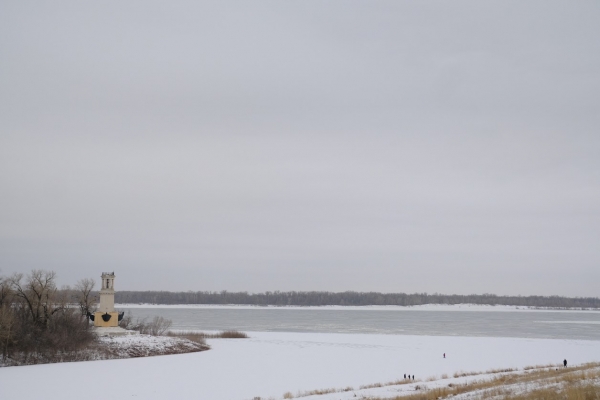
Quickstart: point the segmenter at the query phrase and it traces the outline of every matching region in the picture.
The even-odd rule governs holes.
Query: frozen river
[[[600,340],[600,311],[558,311],[506,310],[501,312],[488,310],[471,311],[422,310],[395,308],[391,309],[329,308],[221,307],[185,306],[179,307],[123,306],[118,309],[127,311],[135,318],[151,318],[155,316],[162,316],[173,321],[172,329],[183,330],[231,330],[271,332],[344,333],[446,336],[509,337],[532,338]]]

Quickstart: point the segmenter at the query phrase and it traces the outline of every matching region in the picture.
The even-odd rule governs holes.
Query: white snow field
[[[399,379],[405,374],[414,374],[416,380],[445,373],[450,375],[457,371],[483,371],[494,368],[521,368],[529,365],[559,363],[566,357],[570,365],[600,360],[600,341],[504,338],[305,333],[250,332],[251,339],[215,339],[207,341],[213,348],[205,352],[141,358],[0,368],[0,399],[122,399],[196,399],[219,400],[251,399],[255,397],[281,399],[286,392],[296,393],[316,389],[354,387]],[[328,399],[347,397],[337,395],[310,397]]]

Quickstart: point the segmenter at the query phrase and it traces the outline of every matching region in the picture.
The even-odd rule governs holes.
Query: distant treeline
[[[397,293],[355,292],[320,292],[316,291],[306,292],[269,292],[253,294],[246,292],[229,292],[225,291],[217,292],[204,291],[190,292],[143,291],[117,291],[115,295],[115,301],[119,303],[183,304],[226,304],[288,306],[321,306],[330,305],[349,306],[390,305],[409,306],[429,304],[459,304],[504,305],[534,307],[569,308],[600,308],[600,299],[591,297],[583,298],[574,298],[554,296],[500,296],[491,294],[473,295],[452,295],[417,293],[413,294]]]

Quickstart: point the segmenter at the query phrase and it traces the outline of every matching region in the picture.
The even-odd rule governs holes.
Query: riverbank
[[[101,336],[87,348],[71,352],[59,352],[41,355],[34,353],[26,354],[15,354],[10,358],[4,360],[0,359],[0,367],[24,366],[41,364],[62,363],[121,359],[190,353],[208,350],[209,346],[202,340],[190,340],[181,337],[155,336],[139,334],[135,335],[115,336]]]

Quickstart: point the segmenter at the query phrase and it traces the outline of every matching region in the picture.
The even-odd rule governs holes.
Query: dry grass
[[[552,368],[563,367],[563,365],[559,364],[543,364],[545,365],[526,366],[522,369],[525,370],[537,369],[548,368]]]
[[[204,344],[206,343],[204,337],[201,333],[195,332],[168,332],[167,336],[177,337],[187,339],[193,342]]]
[[[479,371],[480,372],[474,371],[467,372],[465,371],[458,371],[453,374],[454,379],[455,378],[463,377],[472,376],[483,374],[483,372]]]
[[[490,369],[485,371],[486,374],[491,374],[502,373],[513,372],[518,370],[519,369],[511,368],[500,368],[496,369]]]
[[[505,373],[517,371],[519,369],[513,368],[499,368],[495,369],[491,369],[484,371],[468,371],[470,372],[462,371],[458,371],[453,374],[454,378],[473,376],[486,374],[490,374]],[[522,370],[544,368],[548,366],[528,366]],[[548,365],[551,366],[553,365]]]
[[[295,396],[298,397],[305,397],[315,395],[320,395],[339,392],[341,391],[340,389],[330,388],[326,389],[320,389],[308,391],[301,391]]]
[[[540,399],[549,400],[561,399],[574,400],[600,400],[600,363],[592,363],[566,369],[555,368],[534,370],[530,369],[523,374],[510,374],[498,376],[490,379],[479,380],[460,384],[450,384],[446,387],[436,388],[428,390],[425,386],[415,387],[419,392],[411,395],[395,397],[395,400],[436,400],[471,392],[477,392],[477,399],[528,400]],[[518,390],[522,390],[527,387],[535,387],[526,393],[514,393]],[[539,366],[545,368],[549,366]]]
[[[316,395],[320,395],[332,393],[336,393],[354,391],[354,387],[348,386],[340,389],[333,388],[321,389],[312,390],[308,391],[302,391],[298,392],[296,396],[293,396],[291,392],[286,392],[283,396],[284,399],[290,399],[295,397],[297,398],[311,396]]]
[[[503,374],[498,376],[476,380],[464,383],[449,383],[448,386],[429,389],[423,382],[414,386],[415,394],[397,397],[393,400],[438,400],[467,393],[477,394],[476,399],[481,400],[491,399],[514,400],[532,400],[536,399],[553,400],[563,399],[572,400],[600,400],[600,363],[589,363],[577,367],[559,368],[554,364],[531,366],[526,367],[519,374],[518,369],[511,368],[493,369],[482,372],[467,372],[461,371],[454,374],[454,378],[487,374]],[[351,391],[352,387],[341,389],[320,389],[300,392],[294,397],[291,392],[286,392],[282,398],[287,399]],[[394,381],[361,385],[358,390],[377,388],[388,386],[408,384],[418,382],[410,379],[400,379]],[[516,391],[534,387],[528,392],[521,395]],[[436,381],[436,377],[428,377],[427,382]],[[448,374],[443,374],[441,379],[448,379]],[[368,397],[372,400],[381,399]]]
[[[414,382],[416,382],[410,379],[398,379],[400,380],[391,381],[383,383],[377,383],[365,385],[361,385],[358,389],[365,389],[376,388],[380,387],[398,385],[405,384]]]
[[[568,387],[561,390],[551,389],[543,389],[535,390],[525,394],[517,395],[509,395],[503,398],[507,400],[536,400],[540,399],[549,400],[600,400],[600,387],[593,384],[587,384],[585,385]]]
[[[229,339],[246,338],[250,337],[246,333],[237,331],[229,330],[231,331],[224,331],[212,334],[208,333],[193,331],[186,331],[168,332],[167,336],[181,337],[186,338],[193,341],[203,341],[198,343],[203,343],[204,339],[212,339],[225,338]]]
[[[249,338],[249,337],[246,333],[238,331],[230,330],[231,331],[226,331],[220,332],[211,336],[207,336],[207,337],[214,338]]]

